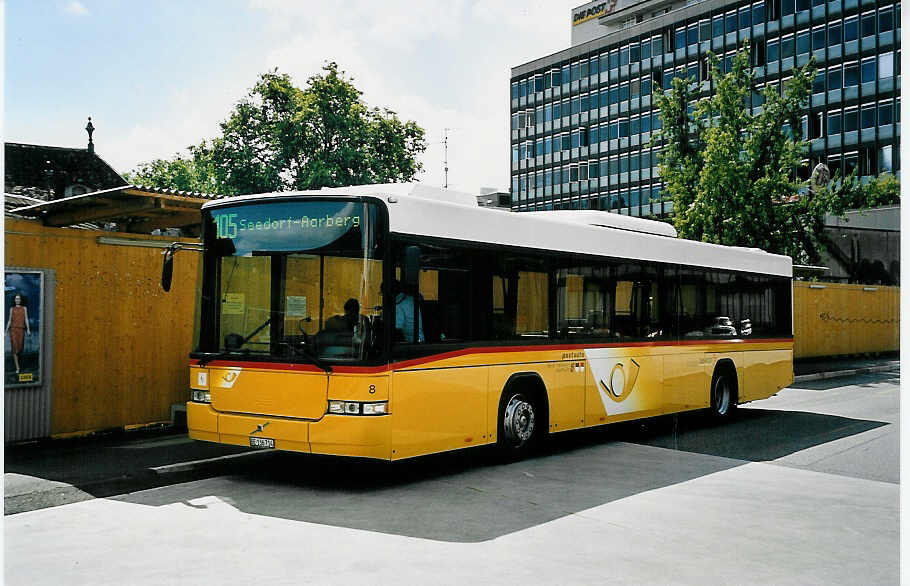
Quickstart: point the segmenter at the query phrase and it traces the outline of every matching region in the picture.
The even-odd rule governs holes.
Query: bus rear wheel
[[[536,402],[520,391],[509,391],[503,395],[500,409],[498,446],[502,455],[509,459],[517,459],[526,455],[537,442],[541,435],[540,427],[542,422]]]
[[[735,383],[729,370],[725,368],[716,370],[712,380],[710,411],[713,417],[719,420],[724,420],[731,417],[736,407],[736,400]]]

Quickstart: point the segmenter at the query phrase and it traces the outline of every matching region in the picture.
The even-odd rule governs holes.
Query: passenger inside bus
[[[416,304],[417,328],[418,334],[417,338],[420,343],[424,342],[423,325],[423,321],[419,304],[421,300],[419,294],[416,297],[412,294],[403,290],[399,282],[395,281],[393,291],[395,295],[395,310],[396,318],[395,322],[396,332],[396,339],[409,343],[414,343],[414,328],[415,306]]]

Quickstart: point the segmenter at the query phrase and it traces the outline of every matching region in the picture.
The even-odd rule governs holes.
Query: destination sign
[[[312,201],[308,202],[273,202],[214,209],[211,213],[217,239],[230,239],[234,245],[236,255],[246,255],[256,251],[264,252],[313,250],[333,243],[352,231],[359,231],[363,222],[364,204],[351,202]]]

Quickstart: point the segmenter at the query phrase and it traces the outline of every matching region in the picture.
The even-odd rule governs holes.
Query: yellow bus
[[[189,435],[198,440],[282,450],[393,460],[487,444],[498,446],[507,457],[521,457],[552,433],[705,408],[721,419],[731,416],[736,405],[769,397],[792,382],[792,263],[788,257],[679,239],[669,224],[594,210],[511,213],[452,200],[451,192],[417,184],[392,184],[225,198],[203,205],[202,264],[195,347],[190,357],[191,400],[187,406]]]

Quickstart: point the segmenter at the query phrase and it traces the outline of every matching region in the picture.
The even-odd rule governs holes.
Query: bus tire
[[[737,380],[734,368],[730,363],[722,363],[716,367],[712,379],[711,388],[710,405],[709,409],[712,417],[718,420],[726,420],[731,418],[737,406],[738,395]]]
[[[542,403],[534,394],[525,389],[512,387],[503,393],[500,401],[497,431],[497,446],[501,456],[507,461],[512,461],[520,459],[526,456],[536,448],[545,434],[547,422],[546,416],[543,412]]]

